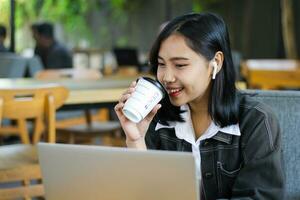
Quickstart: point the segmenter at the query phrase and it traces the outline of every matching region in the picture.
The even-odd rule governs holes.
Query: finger
[[[115,111],[119,111],[120,110],[124,107],[124,103],[120,102],[121,103],[116,104],[114,108]]]
[[[133,82],[132,82],[128,88],[123,94],[124,95],[125,94],[134,92],[136,84],[136,81],[135,81]]]
[[[123,113],[122,109],[124,106],[124,104],[122,103],[118,103],[115,107],[114,109],[116,114],[120,121],[121,122],[125,120],[126,120],[126,118],[124,114]]]
[[[151,112],[147,115],[145,119],[148,121],[152,121],[152,120],[158,111],[161,107],[161,104],[159,104],[155,106]]]
[[[125,92],[124,92],[119,100],[119,102],[125,102],[132,94],[135,90],[135,88],[133,87],[128,88]]]
[[[128,88],[122,95],[119,100],[119,102],[125,102],[132,94],[135,90],[135,88]]]
[[[135,81],[133,81],[130,85],[130,87],[135,87],[137,82]]]
[[[131,94],[133,92],[134,92],[136,84],[136,81],[133,81],[127,89],[127,90],[122,93],[122,95]]]
[[[122,95],[130,94],[134,92],[135,90],[135,88],[133,87],[129,87],[127,90],[122,93]]]
[[[123,94],[119,100],[120,103],[125,103],[123,102],[127,101],[127,99],[131,97],[131,94],[125,94],[124,96]]]

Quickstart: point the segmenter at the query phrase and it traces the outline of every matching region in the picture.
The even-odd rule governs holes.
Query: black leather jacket
[[[201,187],[201,200],[228,199],[257,199],[261,200],[265,199],[280,200],[284,199],[284,174],[282,160],[280,129],[276,117],[268,107],[256,101],[250,100],[252,98],[244,95],[240,97],[239,127],[240,125],[241,136],[230,135],[225,133],[219,132],[212,138],[202,141],[200,145],[202,182]],[[146,135],[146,144],[148,149],[154,149],[180,151],[192,151],[191,144],[176,137],[174,128],[162,128],[155,131],[156,122],[152,122]]]

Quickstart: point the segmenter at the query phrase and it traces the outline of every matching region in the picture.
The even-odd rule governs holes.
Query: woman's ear
[[[214,57],[211,61],[212,71],[212,79],[216,79],[215,78],[217,74],[221,69],[223,65],[224,56],[222,52],[220,51],[216,52],[216,53]]]
[[[214,60],[217,64],[218,66],[218,73],[220,71],[223,65],[224,57],[224,56],[223,52],[219,51],[218,51],[215,53]]]

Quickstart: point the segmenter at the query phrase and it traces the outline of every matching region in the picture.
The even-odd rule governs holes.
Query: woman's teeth
[[[169,95],[170,93],[174,93],[178,92],[182,90],[182,88],[178,89],[169,89],[168,91]]]

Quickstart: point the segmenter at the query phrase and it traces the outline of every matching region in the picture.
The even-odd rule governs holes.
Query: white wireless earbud
[[[215,79],[217,73],[218,67],[216,62],[214,60],[212,63],[213,70],[212,79]]]

